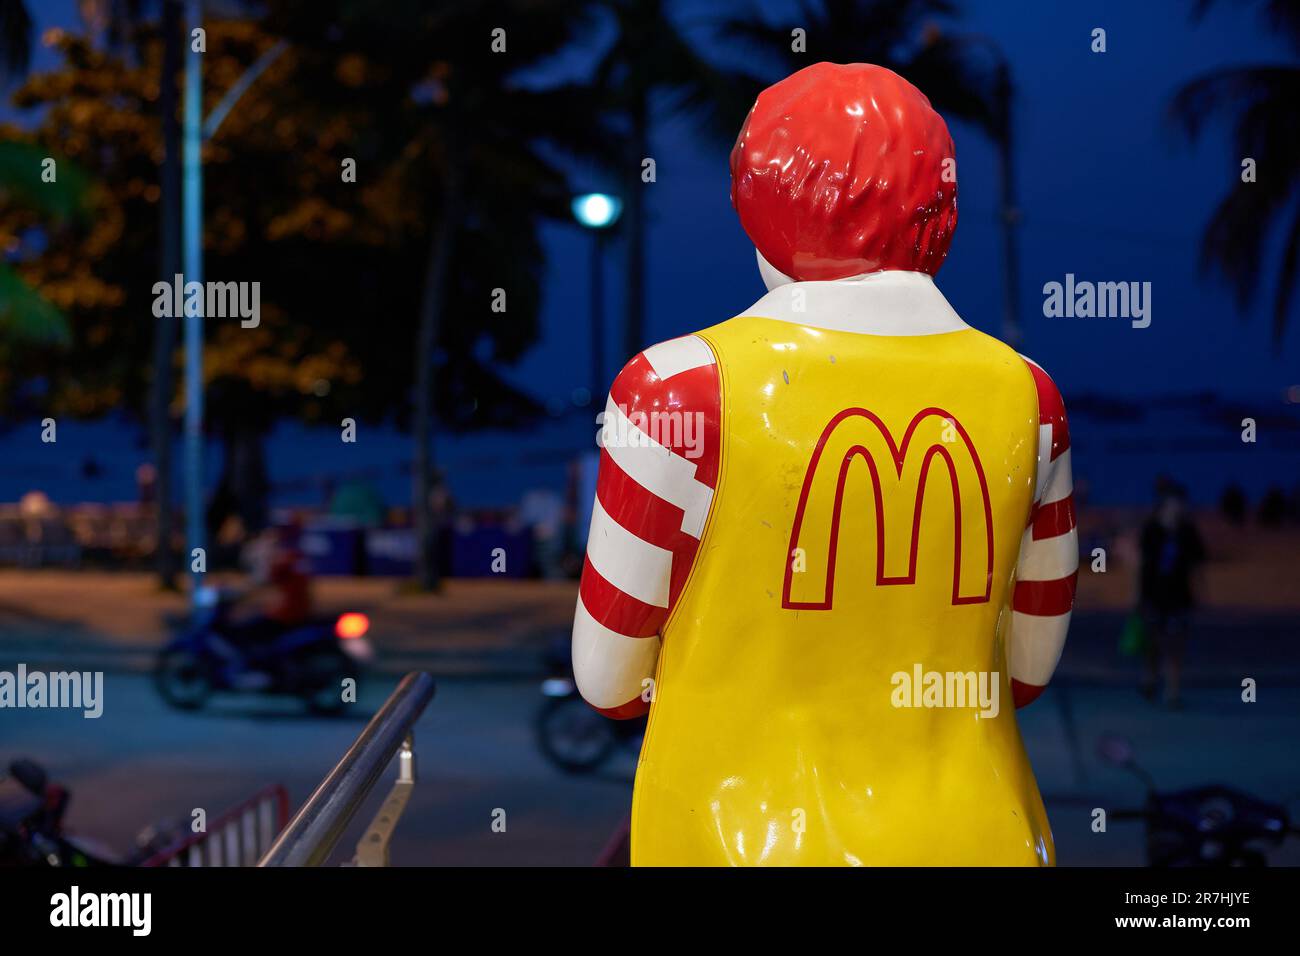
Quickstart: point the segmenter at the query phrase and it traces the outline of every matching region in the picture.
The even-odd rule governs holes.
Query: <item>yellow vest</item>
[[[921,336],[882,336],[819,329],[757,317],[738,317],[700,333],[716,354],[722,385],[722,473],[692,573],[663,631],[649,724],[636,778],[631,843],[633,865],[1032,865],[1053,863],[1054,851],[1046,814],[1017,728],[1004,647],[1015,564],[1034,493],[1038,424],[1037,396],[1030,371],[1013,349],[973,329]],[[998,707],[979,704],[981,674]]]

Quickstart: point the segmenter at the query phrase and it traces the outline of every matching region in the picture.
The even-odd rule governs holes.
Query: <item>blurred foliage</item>
[[[986,37],[961,31],[956,25],[961,9],[954,0],[795,0],[795,14],[773,19],[758,3],[743,4],[742,11],[718,21],[717,35],[752,53],[752,65],[769,83],[820,60],[836,63],[873,63],[895,71],[922,90],[937,111],[947,117],[968,121],[998,142],[1008,135],[1010,90],[998,89],[998,67],[1004,60],[1002,52]],[[809,53],[792,50],[791,27],[795,25],[805,30]]]
[[[0,142],[0,201],[20,204],[41,213],[58,223],[82,217],[86,211],[85,202],[90,183],[83,171],[60,157],[27,142],[9,138],[14,135],[12,131],[5,131],[5,141]],[[42,180],[43,166],[46,160],[55,160],[53,182]]]
[[[704,134],[705,143],[730,149],[758,93],[771,81],[713,63],[701,56],[689,40],[679,16],[680,5],[667,0],[598,0],[594,5],[614,26],[614,39],[601,53],[595,68],[594,83],[604,91],[606,103],[620,123],[628,127],[651,122],[651,113],[683,114]],[[750,21],[707,16],[690,18],[715,34],[716,48],[736,47],[741,30]],[[639,179],[639,164],[632,172],[632,180]],[[758,10],[747,10],[749,17],[758,17]],[[788,45],[788,28],[783,32]]]
[[[439,215],[442,170],[452,129],[465,169],[465,206],[439,340],[435,396],[441,423],[454,428],[526,422],[538,406],[498,377],[492,364],[516,360],[537,339],[543,255],[537,229],[542,216],[568,217],[566,178],[534,149],[534,136],[571,148],[599,139],[584,113],[591,100],[582,90],[516,88],[488,45],[494,17],[475,4],[323,3],[270,3],[267,21],[208,20],[204,75],[205,116],[259,56],[282,37],[290,46],[248,90],[205,147],[205,280],[261,282],[261,327],[243,330],[236,319],[206,320],[205,378],[239,383],[214,393],[210,418],[220,428],[222,414],[295,415],[336,424],[342,416],[407,420],[410,404],[414,331],[432,226]],[[13,263],[16,272],[69,317],[71,348],[59,351],[39,343],[0,343],[0,400],[13,410],[93,415],[120,408],[143,415],[150,373],[154,288],[159,276],[160,41],[152,24],[136,28],[120,52],[101,49],[84,37],[58,32],[49,39],[64,61],[58,69],[30,76],[13,94],[14,103],[41,116],[22,146],[44,156],[56,149],[93,178],[85,221],[52,229],[52,211],[7,202],[0,210],[0,241],[11,246],[36,231],[43,242]],[[549,15],[568,3],[532,3],[531,28],[512,30],[510,64],[527,64],[554,51],[571,29]],[[507,312],[491,312],[492,292],[506,289]],[[356,182],[342,181],[346,159],[356,161]],[[246,396],[223,412],[222,394]]]
[[[568,221],[572,189],[551,156],[600,154],[610,143],[599,122],[600,91],[578,85],[528,83],[523,75],[567,46],[586,21],[586,4],[569,0],[508,0],[430,4],[413,0],[275,0],[268,4],[267,28],[292,43],[293,83],[276,84],[280,114],[301,117],[311,142],[327,152],[320,174],[336,178],[339,153],[356,157],[366,217],[352,222],[310,191],[276,221],[276,229],[299,236],[312,229],[364,232],[365,241],[402,251],[405,306],[376,313],[374,327],[394,328],[390,336],[370,338],[366,368],[384,367],[393,380],[410,383],[415,359],[415,319],[425,293],[431,293],[437,310],[434,394],[441,425],[526,424],[539,410],[497,379],[493,366],[517,360],[537,340],[545,258],[537,227],[544,218]],[[429,289],[435,227],[444,215],[447,182],[459,182],[450,280],[445,289]],[[493,30],[508,23],[505,53],[492,51]],[[496,288],[506,292],[505,312],[490,310]],[[363,281],[383,285],[387,278],[370,272]]]
[[[0,342],[52,345],[66,345],[71,339],[69,327],[64,315],[37,292],[7,264],[0,262]],[[0,355],[5,350],[0,344]]]
[[[1247,156],[1257,163],[1257,178],[1247,184],[1239,179],[1218,204],[1203,235],[1200,249],[1201,267],[1216,269],[1229,282],[1243,314],[1259,297],[1271,246],[1281,237],[1282,249],[1271,302],[1273,347],[1280,348],[1289,322],[1294,319],[1297,286],[1300,282],[1300,58],[1300,0],[1268,0],[1256,5],[1265,27],[1291,49],[1289,60],[1218,68],[1193,80],[1177,91],[1170,105],[1170,115],[1192,141],[1210,124],[1221,121],[1232,127],[1230,156],[1238,162]],[[1194,12],[1198,18],[1215,4],[1213,0],[1197,0]]]
[[[11,234],[0,231],[0,253],[5,257],[0,263],[0,342],[63,347],[71,342],[70,327],[63,312],[27,282],[13,264],[31,255],[33,246],[43,246],[50,231],[82,218],[86,212],[89,184],[84,173],[66,160],[19,138],[15,130],[0,129],[0,208],[11,206],[23,209],[41,225],[30,225],[21,232]]]
[[[157,95],[157,65],[132,67],[73,36],[56,33],[50,38],[64,58],[63,69],[30,76],[13,94],[14,106],[45,111],[37,127],[21,135],[35,175],[39,176],[39,156],[58,155],[82,169],[94,182],[85,199],[84,219],[57,226],[51,210],[13,202],[0,205],[0,243],[32,246],[12,262],[15,272],[69,318],[70,348],[53,348],[30,342],[0,341],[0,399],[16,416],[37,411],[88,416],[124,405],[140,409],[145,391],[152,334],[151,289],[157,277],[158,127],[150,112]],[[70,173],[66,163],[59,162],[61,180]]]
[[[0,263],[0,342],[61,346],[70,343],[71,333],[66,318],[59,308],[33,288],[12,265],[32,254],[32,245],[43,245],[49,232],[84,216],[89,183],[83,173],[65,160],[51,156],[32,144],[14,139],[12,131],[2,130],[0,134],[0,208],[7,206],[21,207],[42,221],[42,228],[30,227],[19,234],[0,233],[0,250],[5,258]],[[52,182],[42,178],[47,164],[51,161]]]

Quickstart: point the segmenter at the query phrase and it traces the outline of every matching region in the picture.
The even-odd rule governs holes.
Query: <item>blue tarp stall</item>
[[[459,530],[454,533],[452,541],[451,576],[470,578],[495,577],[516,579],[529,577],[532,569],[532,538],[528,528],[514,530],[495,525],[477,525],[471,529]],[[496,558],[504,558],[504,571],[493,571],[493,565]],[[498,561],[496,566],[501,567],[502,562]]]
[[[348,520],[329,518],[313,522],[303,529],[299,545],[314,576],[348,576],[361,574],[400,577],[413,574],[416,543],[414,530],[407,528],[389,529],[363,528]],[[509,527],[498,523],[479,523],[450,530],[450,576],[465,578],[495,577],[517,579],[530,577],[533,571],[533,544],[530,529]]]
[[[361,546],[363,531],[355,522],[347,519],[326,518],[311,522],[302,531],[299,546],[310,567],[310,571],[314,576],[353,575],[360,573]]]
[[[385,529],[374,528],[367,531],[364,542],[366,571],[369,575],[403,577],[413,574],[416,549],[415,530],[407,528]]]

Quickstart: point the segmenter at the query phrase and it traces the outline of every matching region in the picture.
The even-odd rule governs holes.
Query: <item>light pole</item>
[[[1023,334],[1020,312],[1019,261],[1017,230],[1020,218],[1020,212],[1016,199],[1014,167],[1014,127],[1012,110],[1014,89],[1007,60],[995,46],[996,56],[994,95],[999,113],[998,147],[1000,182],[1000,214],[1003,242],[1004,288],[1004,309],[1003,330],[1007,343],[1014,348],[1020,348]]]
[[[182,267],[186,282],[202,282],[202,169],[201,165],[202,121],[201,51],[196,50],[195,31],[202,26],[202,5],[200,0],[186,0],[186,33],[188,40],[185,69],[182,165]],[[191,602],[196,603],[202,574],[196,570],[196,550],[205,548],[205,517],[203,507],[203,317],[186,315],[184,321],[184,341],[186,362],[184,436],[185,486],[187,555],[191,578]]]
[[[202,50],[196,42],[196,31],[202,28],[202,0],[186,0],[185,17],[188,46],[185,63],[182,168],[182,265],[185,283],[203,283],[203,175],[201,153],[203,143],[211,138],[239,98],[288,46],[281,40],[265,52],[226,93],[205,122],[202,115]],[[203,367],[203,316],[184,315],[185,376],[186,405],[184,423],[186,534],[191,583],[191,603],[196,602],[203,572],[196,570],[195,551],[205,548],[203,432],[204,398]]]
[[[593,232],[590,290],[591,352],[591,398],[600,407],[598,396],[604,392],[607,385],[603,369],[605,338],[603,279],[603,259],[608,233],[617,221],[622,211],[622,202],[617,196],[601,193],[587,193],[573,198],[571,205],[573,215],[579,224]]]

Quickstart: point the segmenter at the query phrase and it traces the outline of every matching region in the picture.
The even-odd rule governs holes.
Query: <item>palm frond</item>
[[[1272,201],[1261,191],[1246,185],[1233,191],[1218,204],[1203,235],[1200,250],[1200,266],[1206,269],[1218,269],[1231,284],[1239,308],[1244,309],[1253,301],[1257,289],[1268,236],[1267,225],[1273,209]]]
[[[1288,233],[1280,266],[1277,290],[1274,299],[1272,330],[1274,348],[1279,350],[1291,313],[1291,306],[1300,276],[1297,272],[1297,267],[1300,263],[1300,204],[1296,205]]]
[[[1254,159],[1258,175],[1252,183],[1241,182],[1233,176],[1231,192],[1219,203],[1201,241],[1201,265],[1221,272],[1232,286],[1238,307],[1244,311],[1256,298],[1272,226],[1300,188],[1300,67],[1271,65],[1219,69],[1188,83],[1177,92],[1169,105],[1168,118],[1193,141],[1215,120],[1232,124],[1232,156]],[[1292,223],[1284,248],[1278,288],[1274,298],[1272,338],[1276,344],[1282,340],[1297,277],[1296,223]]]
[[[1216,119],[1241,113],[1250,107],[1264,103],[1274,110],[1280,121],[1290,120],[1294,124],[1300,96],[1300,68],[1290,65],[1226,67],[1201,76],[1183,86],[1172,99],[1167,115],[1191,140],[1197,138],[1207,124]]]
[[[1271,32],[1285,36],[1293,47],[1300,48],[1300,3],[1295,0],[1265,0],[1262,5],[1262,17]],[[1220,0],[1196,0],[1192,13],[1194,19],[1201,20],[1212,7],[1219,5]]]
[[[955,7],[946,0],[869,0],[804,0],[795,13],[785,15],[779,22],[765,17],[757,7],[718,21],[716,34],[748,52],[768,83],[821,60],[839,63],[868,62],[896,71],[923,91],[938,112],[971,122],[996,139],[1003,135],[1009,120],[1009,89],[1001,91],[997,82],[997,62],[989,63],[992,44],[956,31],[938,29],[938,21],[955,15]],[[791,29],[796,26],[807,30],[807,53],[795,53],[791,48]]]
[[[1009,129],[1012,92],[1008,75],[1000,71],[1000,63],[988,61],[985,47],[967,42],[961,35],[939,34],[901,67],[900,73],[930,98],[933,106],[942,113],[972,123],[997,141],[1003,140]]]

